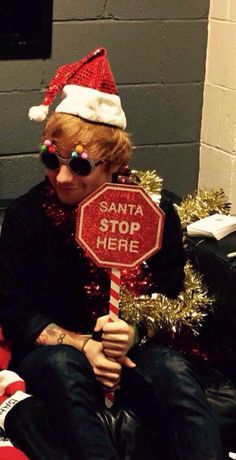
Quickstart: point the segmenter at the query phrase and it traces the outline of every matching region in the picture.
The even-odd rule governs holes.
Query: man
[[[217,426],[195,372],[182,355],[159,345],[153,339],[140,346],[144,334],[150,335],[144,325],[129,324],[121,318],[111,324],[108,317],[109,285],[109,271],[95,266],[74,240],[76,205],[100,186],[122,176],[131,155],[131,141],[125,130],[126,120],[104,48],[96,50],[77,63],[60,67],[50,84],[42,105],[30,110],[30,117],[41,121],[46,116],[49,106],[58,92],[62,90],[63,99],[47,122],[41,146],[41,160],[45,166],[46,180],[15,201],[6,214],[3,226],[1,244],[1,318],[4,334],[11,344],[12,366],[26,381],[28,390],[45,402],[54,431],[72,459],[118,460],[118,450],[96,412],[104,405],[104,390],[115,391],[115,400],[121,401],[135,412],[139,418],[157,429],[157,451],[161,442],[165,459],[223,460]],[[159,205],[165,213],[165,221],[162,249],[143,264],[132,271],[132,286],[138,285],[144,293],[160,292],[172,298],[176,297],[183,285],[185,257],[179,220],[172,205],[162,198]],[[131,273],[122,273],[124,284],[129,288]]]

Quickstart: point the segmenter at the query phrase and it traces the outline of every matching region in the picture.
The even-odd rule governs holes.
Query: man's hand
[[[102,343],[90,339],[85,345],[83,350],[92,367],[97,381],[101,383],[107,390],[116,390],[120,381],[121,377],[121,364],[115,361],[108,359],[104,353],[103,347]]]
[[[108,315],[98,318],[94,331],[98,332],[102,330],[102,343],[104,352],[106,356],[117,361],[123,365],[130,367],[135,367],[135,363],[132,362],[129,358],[125,356],[134,343],[134,328],[121,319],[117,319],[116,321],[112,322],[109,321],[109,316]]]
[[[53,345],[64,344],[73,346],[85,354],[93,369],[97,381],[101,383],[106,389],[115,391],[118,387],[121,377],[121,364],[113,360],[107,358],[104,351],[102,343],[93,340],[87,335],[71,332],[60,327],[53,323],[51,323],[40,334],[36,341],[37,345]]]
[[[65,344],[74,346],[80,350],[83,344],[85,338],[86,340],[87,335],[80,334],[69,331],[59,326],[54,323],[49,323],[40,334],[36,340],[36,345],[58,345]]]

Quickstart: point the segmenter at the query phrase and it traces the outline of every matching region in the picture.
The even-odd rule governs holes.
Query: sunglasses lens
[[[43,163],[48,169],[55,170],[59,168],[60,164],[60,162],[56,155],[48,152],[43,152],[41,155],[41,159]]]
[[[78,175],[85,176],[89,175],[91,173],[92,167],[89,161],[78,157],[79,158],[72,158],[70,161],[70,168],[73,172],[74,173]]]
[[[80,158],[81,157],[78,157],[74,158],[70,158],[69,160],[61,161],[64,163],[65,161],[73,173],[77,175],[86,176],[90,174],[93,169],[93,168],[90,162],[86,159]],[[49,152],[43,152],[41,155],[41,159],[46,168],[50,169],[51,170],[58,170],[60,167],[60,160],[56,155]]]

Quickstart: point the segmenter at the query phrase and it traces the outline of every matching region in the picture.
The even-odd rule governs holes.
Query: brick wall
[[[135,146],[132,167],[157,169],[164,178],[164,186],[176,194],[185,194],[197,187],[200,131],[207,34],[207,24],[209,0],[79,0],[54,0],[53,13],[53,31],[52,54],[50,59],[39,60],[0,61],[0,103],[1,107],[0,120],[1,124],[0,159],[0,200],[16,197],[44,176],[37,158],[38,147],[42,126],[28,120],[27,115],[29,107],[41,101],[43,91],[59,65],[79,59],[97,46],[104,46],[108,49],[109,57],[128,120],[128,130],[132,133]]]
[[[209,27],[206,80],[204,92],[204,100],[202,124],[201,139],[201,147],[199,181],[199,187],[217,188],[222,187],[232,203],[232,212],[236,212],[236,0],[211,0]]]

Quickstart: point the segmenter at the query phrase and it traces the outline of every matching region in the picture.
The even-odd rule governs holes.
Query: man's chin
[[[64,193],[60,191],[57,190],[56,192],[59,200],[64,204],[73,205],[75,205],[79,203],[85,199],[87,195],[70,193]]]
[[[63,193],[59,193],[57,192],[58,199],[62,202],[60,203],[71,205],[76,205],[80,200],[76,197],[71,196],[67,196],[67,195]]]

